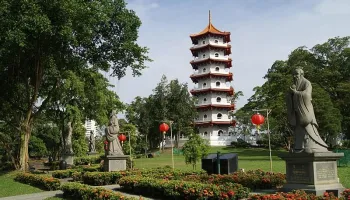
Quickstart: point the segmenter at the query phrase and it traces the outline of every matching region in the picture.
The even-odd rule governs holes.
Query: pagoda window
[[[205,44],[205,40],[204,41],[203,39],[202,44]]]
[[[203,83],[203,88],[204,88],[208,85],[206,83]]]
[[[221,97],[217,97],[216,100],[217,102],[221,102]]]
[[[220,87],[220,83],[221,84],[218,80],[216,83],[216,87]]]
[[[214,53],[215,57],[219,57],[219,53],[215,53],[215,55]]]
[[[221,130],[218,131],[218,136],[219,136],[223,135],[223,131]]]
[[[206,132],[204,132],[204,136],[207,136],[209,134]]]
[[[215,71],[219,71],[220,69],[221,68],[217,67],[216,66]]]
[[[206,56],[204,53],[202,57],[205,58]]]
[[[217,114],[217,119],[222,119],[222,114],[220,113]]]
[[[206,102],[208,100],[205,98],[204,97],[203,102]]]
[[[207,115],[205,113],[203,117],[205,119],[207,119]]]
[[[203,71],[204,74],[206,72],[206,68],[203,68],[202,72]]]
[[[213,41],[217,44],[218,42],[218,40]]]

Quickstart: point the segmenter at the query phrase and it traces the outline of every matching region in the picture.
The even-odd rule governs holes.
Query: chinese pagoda
[[[209,10],[209,24],[204,30],[197,34],[190,35],[193,45],[190,49],[194,58],[190,63],[195,72],[190,77],[196,85],[195,88],[190,91],[192,95],[196,97],[197,101],[196,106],[199,114],[195,120],[195,124],[198,129],[201,136],[209,140],[211,146],[221,146],[230,145],[232,141],[236,141],[236,137],[229,132],[229,127],[236,122],[231,120],[229,113],[233,111],[235,106],[231,101],[234,93],[233,87],[230,85],[234,75],[230,71],[232,64],[232,59],[228,57],[231,53],[230,36],[230,32],[223,32],[214,27],[211,21],[211,16]]]

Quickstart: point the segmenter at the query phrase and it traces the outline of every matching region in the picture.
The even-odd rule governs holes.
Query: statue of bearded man
[[[327,145],[322,139],[319,134],[317,129],[318,125],[316,120],[312,103],[312,87],[311,82],[304,77],[304,71],[298,68],[294,71],[293,75],[294,83],[291,87],[286,99],[287,107],[287,116],[289,122],[293,128],[294,136],[294,147],[291,151],[296,153],[303,152],[309,153],[324,152],[328,152]]]

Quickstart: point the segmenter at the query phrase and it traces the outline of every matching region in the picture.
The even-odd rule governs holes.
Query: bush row
[[[192,175],[184,177],[182,180],[187,181],[199,182],[203,183],[212,184],[221,184],[229,182],[242,184],[242,185],[251,189],[266,189],[275,188],[284,184],[286,179],[285,175],[281,173],[275,173],[265,172],[261,170],[252,170],[245,172],[236,172],[232,174],[224,175],[218,175],[214,174],[210,175]]]
[[[75,157],[74,160],[74,165],[83,165],[96,164],[100,164],[100,163],[103,159],[104,155],[99,155],[97,156],[91,156]]]
[[[247,198],[249,194],[250,190],[242,185],[233,183],[226,183],[221,185],[207,184],[192,182],[176,180],[162,180],[148,177],[134,176],[125,176],[120,179],[118,183],[122,188],[123,190],[131,192],[135,194],[146,195],[150,196],[154,198],[171,199],[197,199],[201,200],[208,199],[238,199]]]
[[[342,199],[346,200],[350,199],[350,189],[348,189],[341,193],[342,197],[338,198],[333,193],[329,193],[325,192],[322,196],[317,196],[314,194],[309,194],[302,190],[297,190],[292,192],[286,193],[266,194],[260,194],[252,195],[247,199],[250,200],[271,200],[275,199],[282,200],[296,199],[315,200],[335,200]]]
[[[83,173],[79,179],[77,177],[76,179],[80,180],[85,184],[97,186],[105,185],[116,184],[123,175],[119,172],[85,172],[87,173]],[[78,174],[75,174],[75,176],[78,176]]]
[[[61,189],[64,193],[64,197],[70,197],[68,198],[83,200],[81,199],[97,200],[101,200],[105,199],[112,200],[136,200],[136,198],[126,197],[121,194],[122,193],[115,192],[109,189],[105,189],[100,187],[93,187],[86,185],[78,183],[67,183],[63,185],[62,184]]]
[[[33,186],[38,187],[44,190],[58,190],[60,187],[60,181],[56,178],[41,175],[37,175],[28,173],[18,173],[15,177],[15,179],[13,180],[23,183],[28,184]]]
[[[100,171],[100,166],[98,165],[96,166],[80,166],[72,169],[62,170],[57,170],[52,173],[52,176],[55,178],[60,178],[58,179],[66,178],[70,178],[72,177],[74,172],[96,172]]]

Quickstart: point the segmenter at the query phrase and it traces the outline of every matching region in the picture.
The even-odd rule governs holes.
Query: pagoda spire
[[[211,20],[211,11],[209,9],[209,25],[210,27],[212,23],[211,22],[212,18]]]

